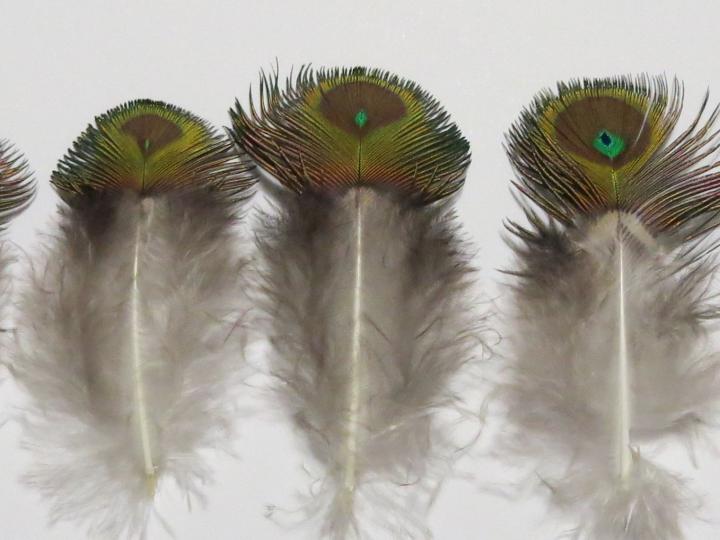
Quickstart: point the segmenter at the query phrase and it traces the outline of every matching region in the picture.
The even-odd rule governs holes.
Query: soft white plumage
[[[323,538],[430,538],[425,519],[429,498],[453,457],[454,445],[448,427],[439,422],[439,410],[458,405],[460,397],[453,393],[458,375],[479,350],[471,272],[452,212],[446,204],[420,208],[395,195],[356,187],[337,197],[311,194],[280,196],[278,217],[264,216],[259,244],[263,260],[263,289],[267,334],[273,347],[272,368],[280,383],[278,390],[284,405],[323,470],[306,508],[322,521],[321,534]]]
[[[200,487],[212,477],[212,466],[202,454],[208,450],[229,450],[237,414],[236,398],[243,366],[245,258],[239,256],[234,228],[236,210],[213,194],[200,191],[142,197],[131,193],[83,210],[64,208],[60,220],[60,232],[49,239],[41,257],[30,268],[20,296],[16,354],[13,370],[29,398],[24,415],[24,445],[32,450],[34,462],[26,477],[52,504],[52,520],[74,520],[86,525],[91,538],[126,538],[144,535],[156,488],[174,482],[187,497],[201,497]]]
[[[51,180],[62,199],[58,229],[49,236],[42,250],[29,262],[19,300],[15,354],[12,369],[27,398],[23,407],[24,445],[32,451],[33,463],[25,478],[40,490],[50,504],[52,520],[68,520],[85,527],[90,537],[107,539],[145,536],[157,488],[173,482],[188,501],[201,495],[200,488],[211,476],[211,466],[203,455],[209,450],[229,448],[237,411],[236,398],[243,365],[245,256],[239,252],[235,228],[241,205],[255,179],[251,165],[204,121],[182,109],[157,101],[136,99],[95,118],[56,167]]]
[[[673,435],[690,436],[713,423],[718,411],[720,357],[708,343],[706,319],[715,317],[715,307],[706,294],[715,266],[714,259],[697,245],[667,250],[658,245],[637,220],[628,214],[612,213],[571,233],[533,217],[531,230],[514,229],[523,240],[515,243],[518,277],[513,290],[513,307],[510,316],[512,362],[509,380],[501,389],[507,404],[512,455],[530,464],[560,506],[573,509],[578,519],[577,537],[602,540],[629,539],[676,539],[681,537],[680,517],[696,502],[687,492],[680,477],[650,463],[643,449],[643,442]]]

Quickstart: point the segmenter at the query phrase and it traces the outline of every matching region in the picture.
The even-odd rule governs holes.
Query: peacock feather
[[[28,169],[27,162],[6,142],[0,140],[0,227],[4,225],[11,219],[25,209],[33,199],[35,192],[35,183]]]
[[[244,156],[232,152],[228,141],[218,135],[209,124],[192,114],[177,107],[157,101],[134,100],[117,107],[98,117],[75,142],[72,148],[60,162],[52,177],[53,184],[65,200],[70,201],[78,194],[129,190],[145,195],[198,187],[198,184],[217,190],[231,199],[243,198],[247,190],[254,182],[250,164]]]
[[[237,414],[236,399],[243,373],[246,260],[239,252],[237,230],[243,204],[255,182],[254,166],[244,153],[234,151],[230,140],[190,113],[162,102],[139,100],[126,103],[102,115],[80,135],[52,175],[52,182],[65,203],[58,206],[58,224],[29,266],[18,299],[12,372],[29,401],[23,410],[26,446],[35,456],[27,476],[48,501],[53,521],[74,521],[88,528],[87,538],[120,539],[149,538],[157,491],[172,483],[191,503],[212,475],[208,452],[228,448]]]
[[[451,194],[461,188],[470,159],[469,144],[437,101],[417,85],[384,71],[358,67],[315,71],[303,66],[295,79],[288,78],[283,92],[277,74],[261,76],[257,110],[251,92],[249,111],[244,110],[237,102],[231,113],[234,138],[258,163],[287,187],[299,193],[309,188],[317,190],[337,190],[356,185],[387,186],[411,194],[419,201],[429,203]]]
[[[681,231],[685,238],[698,235],[710,227],[720,206],[720,174],[711,166],[703,163],[720,145],[716,131],[711,130],[719,112],[717,107],[702,121],[708,96],[691,125],[673,140],[668,139],[680,116],[684,90],[676,79],[670,84],[662,77],[641,76],[634,78],[623,76],[614,78],[577,80],[558,84],[557,92],[543,91],[522,114],[507,136],[507,151],[520,179],[516,186],[552,216],[567,224],[573,223],[580,217],[595,217],[611,210],[623,211],[634,215],[654,235]]]
[[[672,137],[681,113],[683,89],[678,81],[644,76],[574,81],[539,95],[508,133],[507,150],[518,177],[516,186],[550,216],[525,207],[528,225],[509,224],[514,255],[511,299],[508,305],[508,376],[497,393],[505,400],[508,458],[515,464],[525,460],[559,509],[570,514],[577,527],[568,535],[581,540],[675,540],[683,537],[684,518],[695,501],[684,479],[653,461],[648,445],[675,440],[692,448],[693,439],[717,423],[720,363],[710,335],[711,321],[718,318],[717,299],[711,293],[717,268],[717,240],[705,234],[720,222],[720,163],[713,154],[720,148],[720,133],[713,128],[719,108],[705,114],[708,96],[688,128]]]
[[[437,412],[456,403],[453,387],[471,361],[478,336],[471,297],[472,273],[453,213],[451,195],[461,188],[470,159],[468,143],[437,101],[415,84],[383,71],[358,68],[313,71],[305,67],[282,87],[277,74],[261,76],[258,108],[251,97],[248,110],[237,104],[231,114],[234,141],[286,189],[273,190],[276,212],[264,214],[257,230],[259,292],[273,375],[279,381],[278,396],[320,468],[305,507],[307,516],[322,522],[314,538],[341,540],[360,538],[431,538],[426,521],[427,507],[450,459],[457,454]]]

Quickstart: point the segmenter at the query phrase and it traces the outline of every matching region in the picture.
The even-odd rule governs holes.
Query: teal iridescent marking
[[[625,150],[625,142],[623,138],[607,130],[603,129],[598,132],[598,133],[593,141],[593,147],[605,156],[612,160],[619,156]]]
[[[364,109],[360,109],[357,113],[354,118],[354,122],[361,130],[367,122],[368,121],[368,117],[367,113]]]
[[[144,142],[144,151],[147,152],[148,152],[151,144],[151,141],[148,139],[147,138]]]

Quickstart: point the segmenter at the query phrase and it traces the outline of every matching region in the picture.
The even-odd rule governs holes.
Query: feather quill
[[[189,498],[201,497],[201,486],[212,474],[202,455],[209,449],[227,449],[236,411],[234,390],[242,373],[243,314],[241,309],[246,259],[237,251],[234,230],[240,206],[254,182],[251,165],[203,121],[177,107],[141,99],[122,105],[95,119],[59,164],[51,180],[62,199],[59,230],[51,237],[23,289],[19,303],[18,340],[13,371],[28,397],[23,443],[33,451],[35,460],[26,478],[50,501],[52,520],[72,520],[86,527],[90,538],[131,538],[145,535],[156,490],[171,481]]]
[[[323,472],[312,490],[308,513],[321,521],[319,536],[334,539],[365,538],[429,538],[423,512],[438,473],[452,455],[452,440],[437,418],[438,411],[457,403],[451,384],[472,357],[477,337],[471,306],[472,274],[448,197],[461,187],[469,159],[468,144],[437,103],[416,85],[383,72],[356,68],[314,72],[306,68],[282,90],[276,75],[260,79],[260,110],[237,107],[231,112],[235,141],[287,189],[277,192],[277,212],[263,215],[258,235],[261,264],[261,298],[267,315],[265,328],[272,348],[271,364],[284,405]]]
[[[598,540],[675,540],[682,537],[682,517],[695,502],[680,476],[653,463],[647,456],[651,443],[673,436],[692,446],[692,439],[715,420],[718,407],[719,358],[708,342],[708,323],[719,314],[709,289],[716,263],[707,233],[716,225],[720,199],[719,165],[705,160],[719,148],[718,133],[712,129],[719,110],[715,109],[703,120],[707,99],[693,123],[675,139],[669,139],[681,112],[682,88],[676,80],[670,85],[662,78],[624,77],[559,84],[557,93],[543,92],[510,130],[506,148],[518,177],[517,188],[549,216],[545,217],[523,204],[530,225],[508,224],[516,260],[513,270],[509,379],[500,388],[507,407],[511,459],[527,459],[560,508],[565,508],[578,524],[568,536]]]

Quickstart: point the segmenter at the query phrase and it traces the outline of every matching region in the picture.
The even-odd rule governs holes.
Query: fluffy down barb
[[[236,412],[233,390],[241,374],[242,316],[237,307],[245,261],[234,251],[232,207],[203,192],[179,194],[169,193],[146,199],[133,193],[89,200],[81,207],[63,209],[60,233],[48,243],[41,262],[34,267],[20,297],[17,350],[13,370],[29,398],[24,420],[26,445],[34,452],[35,461],[26,478],[52,502],[52,520],[76,520],[86,525],[91,538],[124,538],[144,536],[155,491],[172,480],[188,497],[200,495],[199,488],[212,474],[201,455],[208,449],[226,449]]]
[[[431,492],[455,450],[446,427],[437,422],[439,410],[459,404],[452,385],[477,351],[476,319],[472,315],[471,271],[448,206],[417,207],[394,195],[367,188],[355,188],[340,197],[320,195],[309,191],[299,195],[282,195],[279,217],[265,216],[259,243],[264,265],[263,293],[273,354],[272,368],[280,384],[279,395],[323,472],[308,505],[308,513],[322,520],[321,537],[333,539],[368,538],[430,538],[424,517]]]
[[[705,295],[716,263],[700,245],[682,245],[668,250],[661,248],[634,217],[620,212],[613,212],[571,230],[546,222],[529,212],[530,228],[512,226],[517,263],[514,272],[510,376],[501,390],[507,406],[510,455],[533,464],[537,476],[550,490],[556,503],[571,510],[581,523],[573,537],[597,540],[674,540],[682,537],[681,516],[695,504],[680,478],[650,463],[643,454],[644,444],[669,436],[679,436],[685,442],[717,418],[720,359],[707,344],[707,320],[716,317],[716,308]]]

